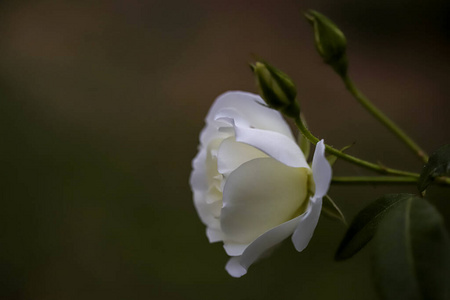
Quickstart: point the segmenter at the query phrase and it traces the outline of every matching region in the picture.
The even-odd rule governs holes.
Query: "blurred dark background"
[[[220,244],[210,245],[193,206],[188,179],[204,117],[216,96],[227,90],[256,91],[253,78],[247,65],[254,53],[283,70],[297,82],[302,109],[313,132],[338,148],[356,142],[349,153],[398,168],[419,172],[422,164],[384,128],[375,121],[350,97],[337,77],[316,55],[310,26],[300,14],[311,7],[324,13],[337,23],[347,36],[351,75],[365,93],[429,152],[449,141],[450,5],[446,0],[414,1],[301,0],[297,1],[146,1],[142,0],[68,1],[0,1],[0,152],[1,168],[0,193],[2,206],[0,216],[0,299],[287,299],[377,299],[370,280],[370,246],[347,262],[333,263],[333,254],[346,228],[339,223],[322,217],[311,243],[303,253],[297,253],[290,242],[284,242],[271,257],[253,266],[244,278],[232,279],[224,270],[227,257]],[[413,186],[367,187],[336,187],[329,191],[350,219],[370,201],[387,192],[416,192]],[[427,193],[449,221],[449,191],[435,186]],[[367,172],[339,161],[334,172],[340,175],[359,175]]]

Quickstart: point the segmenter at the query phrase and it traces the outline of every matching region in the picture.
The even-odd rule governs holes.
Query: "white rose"
[[[298,251],[302,251],[307,245],[312,236],[320,215],[322,204],[322,198],[327,192],[331,178],[331,168],[324,156],[325,147],[323,141],[317,144],[311,168],[307,163],[288,126],[279,112],[261,105],[265,102],[257,95],[238,91],[225,93],[217,98],[206,117],[206,125],[200,135],[199,152],[193,161],[193,169],[190,179],[196,209],[202,221],[207,227],[206,233],[210,243],[222,241],[226,252],[231,257],[226,266],[228,273],[234,277],[240,277],[246,273],[251,264],[264,255],[276,245],[291,235],[293,244]]]

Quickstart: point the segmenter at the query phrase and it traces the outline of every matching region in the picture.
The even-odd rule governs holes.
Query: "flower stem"
[[[379,121],[384,125],[400,139],[421,159],[426,163],[428,160],[428,156],[424,150],[422,149],[401,129],[381,111],[371,103],[369,99],[364,96],[357,88],[353,82],[347,74],[341,77],[347,89],[356,99],[361,105],[365,108]]]
[[[332,183],[341,184],[417,184],[418,179],[414,177],[394,176],[395,177],[389,176],[336,176],[332,178]]]
[[[383,166],[366,161],[350,155],[346,154],[339,150],[328,145],[325,145],[327,152],[349,162],[360,166],[377,172],[382,174],[386,174],[397,175],[416,178],[416,181],[419,177],[419,174],[394,169]],[[296,117],[295,122],[298,128],[302,133],[309,141],[315,145],[319,142],[319,139],[312,134],[306,127],[300,118],[301,117]]]
[[[334,176],[332,179],[332,183],[345,185],[348,184],[417,184],[418,178],[413,177],[397,176]],[[436,184],[443,186],[450,186],[450,178],[446,177],[436,177],[434,180]]]
[[[450,179],[449,177],[441,176],[442,177],[437,177],[433,180],[439,184],[446,185],[450,185]]]

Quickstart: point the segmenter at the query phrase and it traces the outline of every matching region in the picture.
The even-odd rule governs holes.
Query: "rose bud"
[[[288,116],[294,118],[299,115],[300,111],[296,98],[297,93],[295,85],[287,75],[266,63],[258,62],[251,66],[256,78],[261,97],[262,97],[268,106],[279,111]]]
[[[348,63],[346,53],[346,38],[342,32],[333,22],[323,15],[313,10],[309,10],[305,15],[308,21],[313,25],[314,31],[316,49],[324,60],[324,62],[332,66],[339,75],[343,76],[347,73]]]

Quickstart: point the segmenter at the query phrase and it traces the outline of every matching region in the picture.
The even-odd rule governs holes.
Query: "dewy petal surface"
[[[250,243],[263,233],[291,219],[307,198],[307,180],[309,169],[289,167],[271,158],[256,158],[242,165],[231,174],[226,182],[223,193],[223,205],[221,213],[221,227],[226,239],[235,243],[242,244]]]

